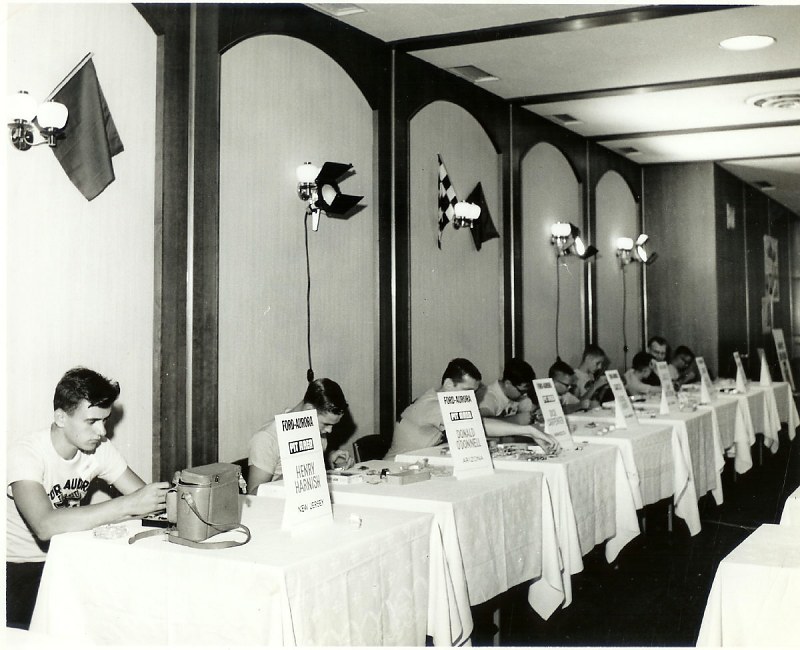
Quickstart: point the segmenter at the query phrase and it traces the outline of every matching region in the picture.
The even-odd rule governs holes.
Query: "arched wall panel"
[[[557,266],[555,250],[550,241],[552,224],[558,221],[571,222],[580,225],[582,212],[581,187],[567,159],[555,146],[540,142],[523,157],[521,169],[522,231],[522,306],[525,349],[524,358],[533,365],[538,377],[544,377],[558,354],[569,364],[579,362],[584,340],[583,294],[585,262],[573,256],[562,257]],[[558,353],[556,347],[557,269],[560,288],[558,328]]]
[[[295,168],[304,161],[353,163],[356,174],[341,183],[344,193],[364,195],[364,209],[347,220],[322,217],[317,233],[308,228],[311,282],[311,347],[315,377],[330,377],[342,385],[360,435],[373,432],[376,426],[378,309],[377,304],[377,199],[373,184],[374,123],[372,110],[347,73],[319,49],[300,40],[279,34],[246,39],[223,53],[221,76],[219,345],[219,459],[230,460],[246,455],[249,438],[260,425],[299,401],[306,389],[306,268],[303,220],[305,205],[297,196]]]
[[[597,331],[597,342],[611,360],[611,368],[626,368],[624,345],[626,341],[629,351],[627,355],[627,367],[633,355],[642,348],[641,268],[639,263],[633,262],[624,269],[625,294],[623,294],[623,273],[616,255],[616,242],[618,237],[630,237],[635,240],[640,233],[638,206],[628,184],[619,173],[611,171],[602,176],[596,187],[596,220],[597,246],[600,251],[596,261]],[[623,321],[623,302],[625,310]]]
[[[455,230],[451,224],[444,229],[441,251],[437,246],[437,190],[438,168],[437,152],[441,154],[459,199],[464,201],[477,183],[481,182],[493,222],[502,236],[499,157],[485,131],[467,111],[449,102],[437,101],[425,107],[415,115],[410,124],[410,206],[409,247],[412,399],[438,383],[448,361],[455,357],[466,357],[475,363],[487,379],[492,380],[502,367],[503,332],[503,284],[501,239],[493,239],[483,244],[477,252],[469,229]]]

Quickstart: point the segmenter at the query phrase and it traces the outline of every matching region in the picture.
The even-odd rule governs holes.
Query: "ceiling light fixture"
[[[766,35],[741,35],[743,36],[733,37],[723,40],[718,44],[721,48],[732,51],[747,51],[765,48],[772,45],[777,41],[774,37]]]
[[[494,81],[498,81],[500,78],[492,74],[473,65],[464,65],[447,68],[448,71],[473,83],[484,83]]]
[[[793,90],[791,91],[785,91],[775,92],[753,96],[748,98],[746,102],[751,105],[760,108],[769,109],[800,110],[800,90]]]

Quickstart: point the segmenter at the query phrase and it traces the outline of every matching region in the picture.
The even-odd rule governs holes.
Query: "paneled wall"
[[[525,359],[533,365],[538,377],[545,377],[557,354],[570,364],[579,361],[584,344],[583,294],[585,285],[584,261],[572,256],[566,256],[557,261],[551,241],[551,225],[559,221],[581,224],[582,220],[582,187],[565,157],[555,146],[543,142],[534,146],[521,161],[521,203],[522,217],[521,232],[522,268],[521,285]],[[561,292],[557,294],[557,282]]]
[[[46,145],[23,153],[7,148],[5,231],[6,237],[7,418],[5,424],[9,439],[48,426],[52,421],[52,391],[63,372],[74,365],[86,365],[120,381],[121,395],[113,420],[113,440],[133,469],[147,481],[152,475],[154,312],[154,186],[156,77],[156,36],[133,6],[126,4],[28,4],[15,6],[7,12],[7,89],[25,89],[41,101],[86,54],[93,51],[96,72],[125,149],[113,159],[116,180],[90,203],[75,189]]]
[[[443,370],[452,357],[465,357],[473,361],[488,379],[492,379],[502,370],[503,328],[502,239],[491,239],[477,251],[469,228],[457,230],[448,224],[443,233],[441,251],[437,246],[437,200],[438,166],[437,153],[441,154],[459,199],[464,201],[480,181],[493,220],[502,237],[499,157],[483,128],[467,111],[450,102],[437,101],[425,107],[415,115],[410,124],[410,174],[409,247],[412,398],[439,384]]]
[[[311,353],[315,376],[332,378],[342,385],[360,434],[373,432],[375,427],[377,323],[376,198],[373,186],[373,112],[351,79],[332,59],[310,44],[284,35],[262,35],[245,40],[223,53],[221,73],[219,316],[219,457],[226,461],[247,455],[248,438],[263,423],[300,400],[306,388],[306,261],[304,245],[304,203],[297,197],[295,167],[307,160],[319,165],[326,161],[353,163],[356,174],[341,184],[344,193],[364,195],[364,209],[347,220],[323,217],[317,233],[307,224],[311,282]]]
[[[595,244],[599,251],[595,264],[596,283],[597,325],[596,341],[611,360],[611,368],[626,369],[633,355],[642,348],[641,334],[643,319],[641,304],[641,269],[639,263],[630,263],[623,271],[616,256],[616,242],[619,237],[637,238],[640,232],[638,207],[630,188],[620,174],[611,170],[601,177],[596,186],[595,199],[596,213]],[[629,350],[627,356],[624,349],[626,344]]]
[[[644,171],[644,226],[660,258],[646,269],[648,336],[663,335],[673,347],[682,344],[688,345],[697,354],[703,356],[712,372],[716,372],[719,364],[718,350],[726,340],[739,341],[740,333],[725,328],[744,328],[746,321],[745,301],[734,296],[727,300],[724,291],[738,291],[744,284],[741,204],[733,201],[738,219],[729,231],[724,224],[725,205],[715,213],[713,168],[710,163],[647,166]],[[717,319],[717,303],[730,316]]]

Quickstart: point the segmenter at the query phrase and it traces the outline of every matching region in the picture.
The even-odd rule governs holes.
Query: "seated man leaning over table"
[[[648,385],[660,387],[661,383],[657,373],[656,362],[667,361],[669,357],[669,346],[667,341],[664,337],[656,335],[651,337],[648,341],[646,351],[652,358],[651,364],[652,372],[644,381]]]
[[[652,358],[650,354],[646,352],[640,352],[635,354],[632,360],[632,367],[624,373],[624,379],[625,385],[628,393],[633,396],[642,396],[657,395],[661,393],[660,388],[646,383],[647,378],[654,372],[652,364]]]
[[[599,406],[599,402],[588,397],[582,399],[576,394],[577,388],[577,382],[574,369],[568,364],[559,358],[553,364],[550,368],[548,374],[553,381],[565,414],[572,413],[578,411],[584,411]]]
[[[580,365],[574,371],[576,382],[575,394],[582,400],[597,401],[597,397],[608,383],[603,371],[607,364],[607,357],[603,349],[596,345],[591,344],[585,348]]]
[[[347,401],[339,384],[327,377],[310,382],[301,401],[293,407],[286,409],[283,413],[288,413],[316,409],[323,451],[327,448],[327,436],[332,430],[334,425],[338,424],[348,407]],[[256,494],[258,485],[282,479],[282,470],[276,423],[274,418],[262,426],[251,438],[249,451],[247,484],[249,494]],[[354,463],[348,451],[336,449],[328,454],[327,460],[332,466],[347,468],[352,467]]]
[[[467,359],[457,358],[449,362],[442,376],[441,385],[437,388],[431,388],[409,405],[402,413],[400,421],[395,425],[391,447],[384,458],[391,461],[399,454],[438,445],[444,439],[444,425],[437,395],[438,392],[465,390],[478,390],[482,376],[480,372],[474,364]],[[559,443],[551,436],[542,432],[530,424],[519,424],[495,418],[485,418],[483,421],[486,437],[523,436],[531,439],[549,453],[556,452],[560,447]]]
[[[668,366],[670,374],[676,389],[687,383],[699,380],[699,373],[695,361],[695,356],[691,349],[684,345],[680,345],[676,349]]]
[[[531,365],[522,359],[513,358],[505,365],[502,377],[491,384],[483,384],[475,391],[482,417],[498,418],[519,424],[531,424],[536,409],[530,395],[533,389],[533,382],[536,378],[535,373]]]
[[[90,369],[78,367],[67,371],[56,386],[53,401],[54,411],[52,424],[45,429],[17,440],[10,446],[7,461],[6,563],[6,626],[28,629],[33,611],[50,539],[60,533],[88,530],[102,525],[153,514],[164,510],[169,482],[147,484],[129,468],[121,454],[106,437],[106,424],[120,391],[119,384]],[[90,484],[99,476],[123,495],[92,505],[83,505]],[[71,594],[62,594],[66,608]]]

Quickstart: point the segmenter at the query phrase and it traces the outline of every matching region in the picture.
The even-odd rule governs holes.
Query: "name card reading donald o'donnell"
[[[610,370],[605,372],[606,378],[614,396],[615,406],[615,423],[618,428],[626,428],[630,425],[634,425],[638,424],[638,419],[627,391],[618,370]]]
[[[493,474],[494,468],[476,398],[474,392],[470,391],[451,391],[437,393],[453,464],[454,476],[458,479]]]
[[[312,523],[316,524],[333,522],[332,509],[316,409],[279,415],[275,416],[286,497],[282,526],[283,530],[294,530]]]
[[[533,385],[544,419],[544,432],[555,437],[563,449],[572,450],[576,447],[557,392],[553,381],[550,377],[539,380],[534,380]]]

